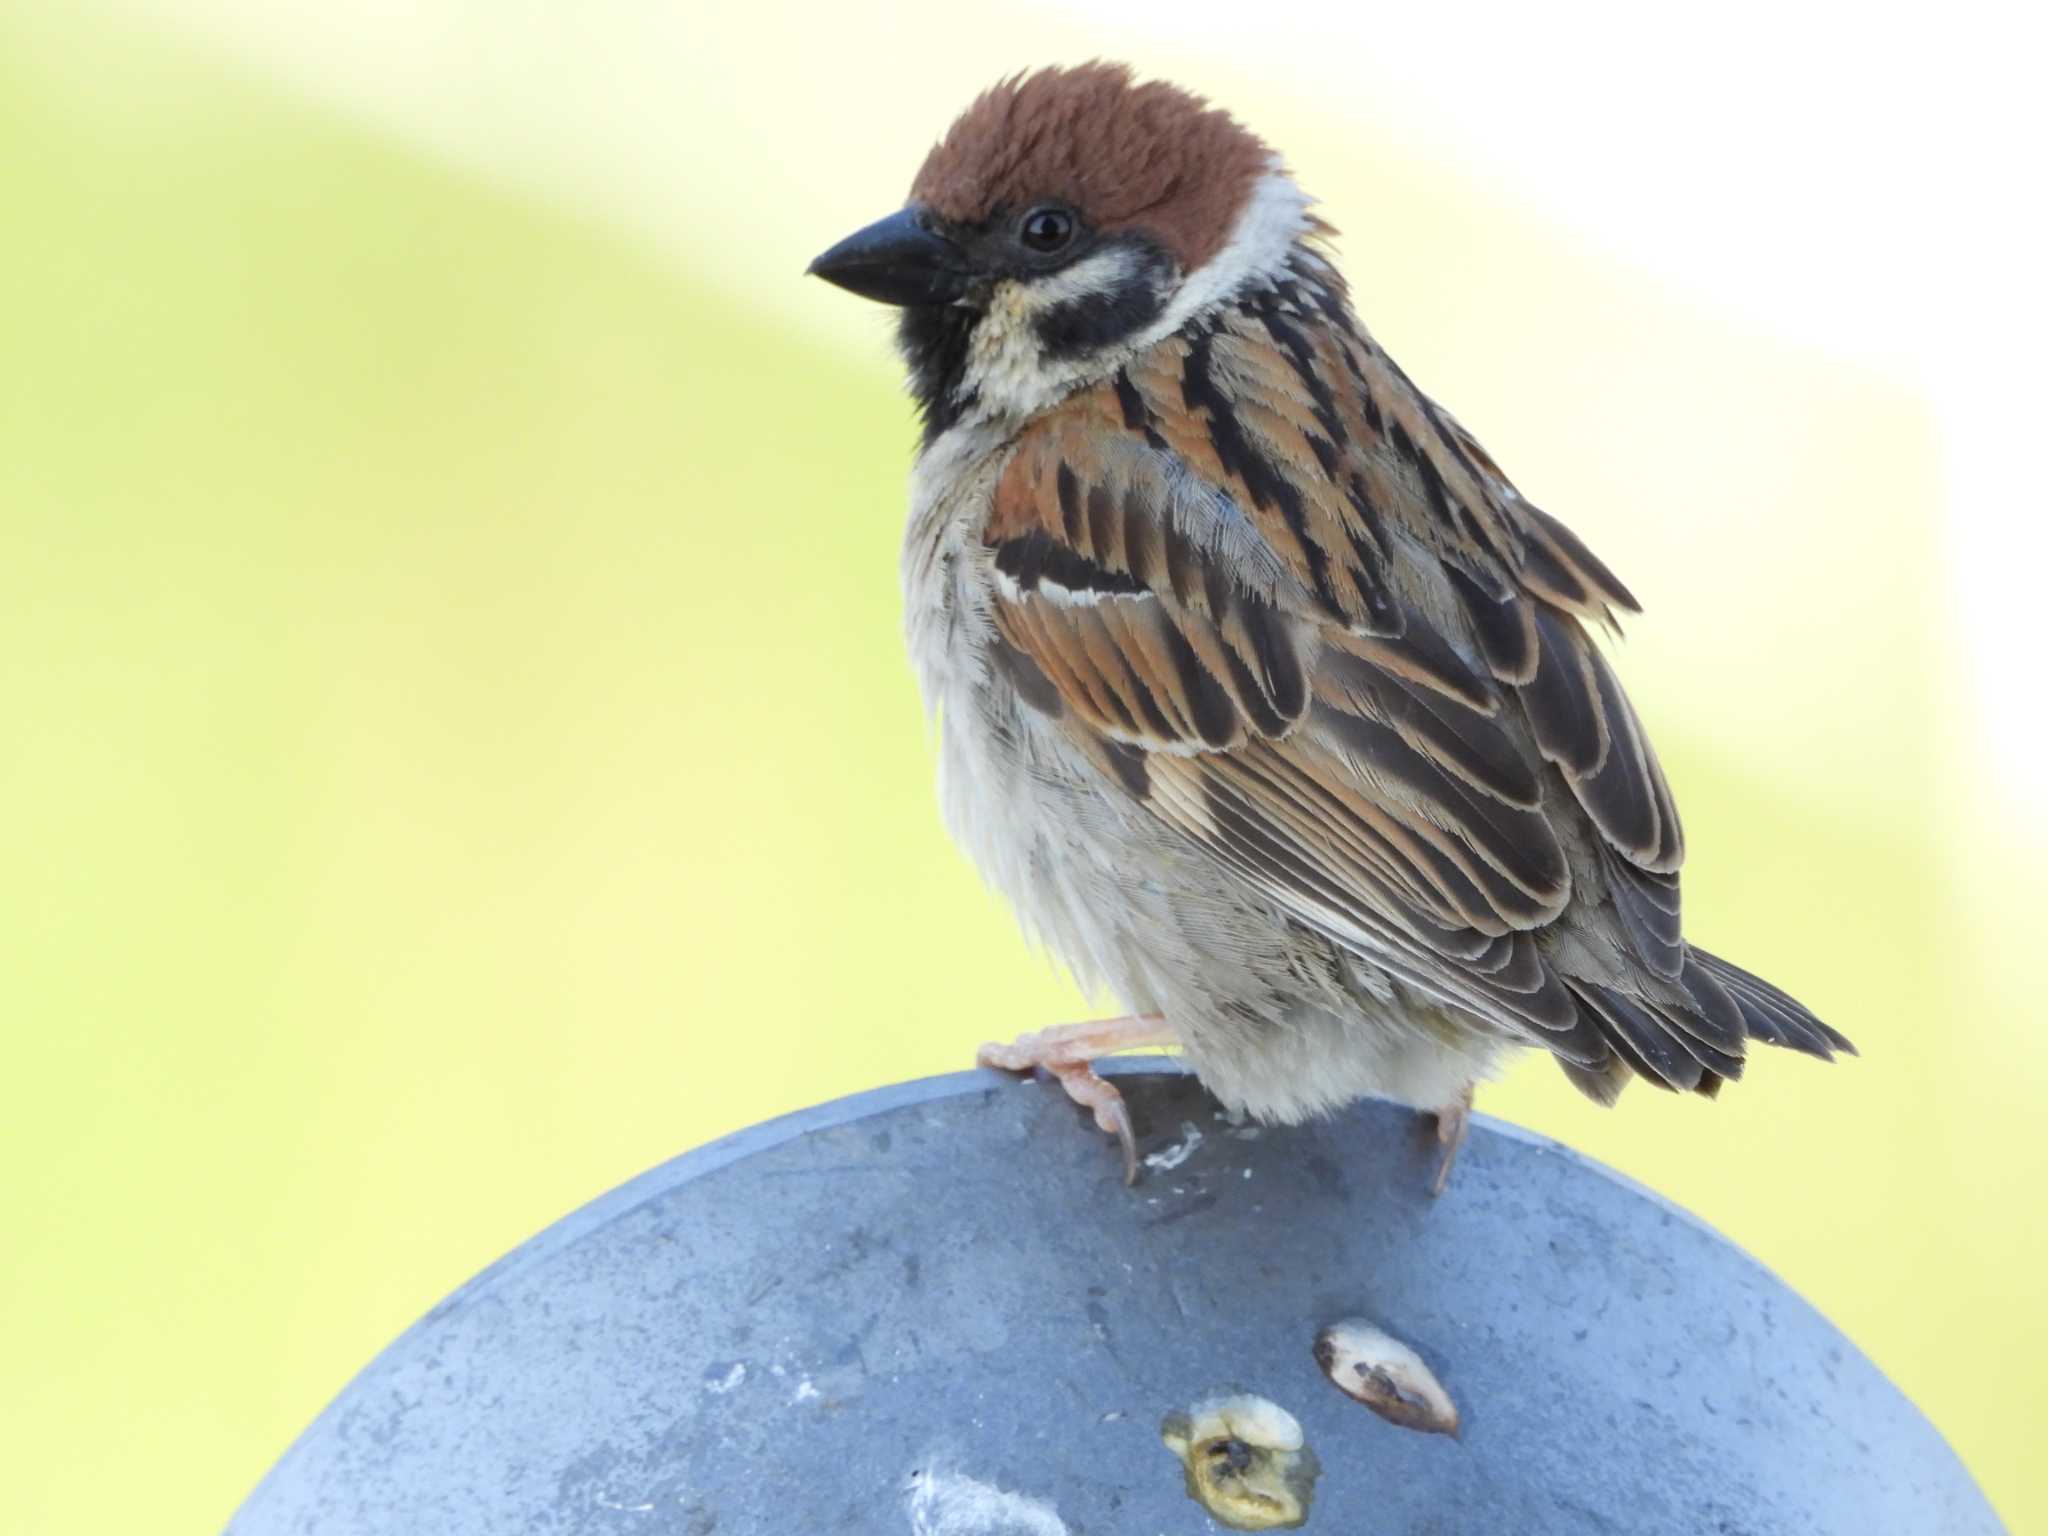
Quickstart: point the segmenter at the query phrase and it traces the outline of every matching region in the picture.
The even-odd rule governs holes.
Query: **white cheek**
[[[1034,315],[1062,303],[1107,293],[1123,286],[1138,271],[1139,254],[1127,246],[1111,246],[1049,277],[1027,284],[1017,285],[1028,295]]]
[[[1125,247],[1109,247],[1055,274],[1029,282],[1007,281],[997,285],[986,313],[974,332],[960,393],[977,401],[979,414],[1021,417],[1043,410],[1080,385],[1103,375],[1101,358],[1049,359],[1043,356],[1037,326],[1044,313],[1058,306],[1112,292],[1127,283],[1138,269],[1139,254]]]
[[[1311,198],[1296,185],[1275,156],[1267,173],[1258,181],[1223,248],[1187,280],[1158,321],[1146,331],[1138,345],[1149,345],[1175,332],[1196,315],[1228,301],[1254,282],[1281,274],[1296,243],[1307,230]]]
[[[1072,391],[1106,377],[1137,353],[1181,329],[1197,315],[1229,301],[1248,286],[1282,272],[1297,241],[1307,230],[1310,198],[1298,188],[1276,160],[1254,188],[1222,249],[1201,269],[1188,277],[1155,322],[1117,348],[1077,359],[1047,359],[1042,355],[1036,323],[1049,307],[1113,291],[1135,273],[1140,257],[1127,247],[1110,247],[1040,281],[1000,283],[970,341],[968,363],[957,395],[970,417],[991,421],[1026,418],[1053,405]]]

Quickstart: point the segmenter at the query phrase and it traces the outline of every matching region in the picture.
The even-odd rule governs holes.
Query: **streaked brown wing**
[[[1684,945],[1676,879],[1684,844],[1669,790],[1637,716],[1583,626],[1635,601],[1572,534],[1520,499],[1467,434],[1420,395],[1364,335],[1291,284],[1198,337],[1170,339],[1025,432],[1000,479],[986,536],[996,573],[1000,660],[1025,698],[1052,715],[1116,783],[1303,920],[1433,994],[1552,1048],[1588,1092],[1611,1098],[1618,1062],[1665,1085],[1706,1090],[1739,1073],[1746,1034],[1824,1051],[1840,1037],[1735,985],[1754,980]]]

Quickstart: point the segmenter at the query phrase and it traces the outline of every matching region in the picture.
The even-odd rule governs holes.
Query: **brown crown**
[[[1222,246],[1253,185],[1271,162],[1271,150],[1227,113],[1179,87],[1162,82],[1135,83],[1127,65],[1095,62],[1072,68],[1048,68],[1010,78],[981,95],[935,145],[913,183],[912,197],[948,220],[977,225],[999,210],[1021,210],[1043,200],[1063,200],[1104,233],[1140,226],[1164,245],[1186,272],[1199,268]]]

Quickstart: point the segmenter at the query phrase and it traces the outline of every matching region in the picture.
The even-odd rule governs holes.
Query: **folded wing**
[[[999,481],[984,539],[994,568],[1000,664],[1027,702],[1053,717],[1114,784],[1306,923],[1443,1001],[1555,1053],[1584,1091],[1609,1100],[1629,1075],[1708,1093],[1739,1072],[1748,1037],[1824,1054],[1847,1044],[1780,992],[1686,945],[1679,927],[1679,818],[1646,732],[1584,625],[1636,606],[1626,590],[1568,530],[1518,498],[1476,444],[1304,283],[1250,301],[1209,335],[1171,340],[1025,432]]]

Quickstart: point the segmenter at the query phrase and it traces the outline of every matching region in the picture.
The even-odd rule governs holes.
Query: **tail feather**
[[[1749,1035],[1827,1060],[1838,1052],[1857,1056],[1857,1049],[1847,1037],[1827,1025],[1803,1005],[1778,988],[1734,964],[1696,948],[1691,954],[1733,995],[1742,1010]]]
[[[1716,1096],[1722,1083],[1742,1075],[1745,1040],[1759,1040],[1829,1060],[1838,1052],[1856,1054],[1853,1044],[1785,993],[1743,969],[1702,950],[1689,949],[1679,980],[1689,1004],[1637,997],[1610,986],[1573,979],[1568,983],[1580,1014],[1580,1033],[1603,1041],[1613,1058],[1603,1063],[1559,1061],[1570,1081],[1594,1101],[1611,1105],[1631,1076],[1640,1076],[1662,1088]]]

